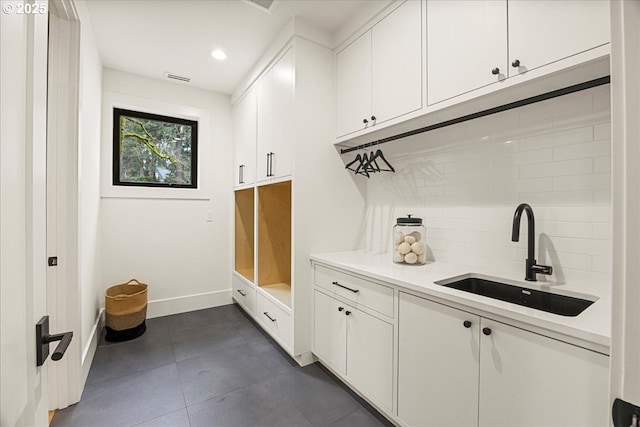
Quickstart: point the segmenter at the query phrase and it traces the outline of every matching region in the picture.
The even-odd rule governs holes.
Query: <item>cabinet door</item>
[[[482,328],[490,328],[490,335],[481,334],[479,426],[491,427],[508,426],[603,426],[608,424],[608,357],[576,346],[493,321],[482,319]]]
[[[344,314],[347,306],[332,298],[320,292],[315,291],[314,304],[314,332],[313,336],[314,348],[314,353],[324,362],[329,364],[336,370],[344,375],[346,372],[346,332],[347,316]]]
[[[471,1],[449,1],[427,0],[427,71],[428,80],[427,91],[428,105],[433,104],[496,82],[508,74],[507,59],[507,0]],[[494,68],[500,69],[497,75],[491,74]]]
[[[609,2],[594,0],[571,0],[565,1],[551,0],[516,0],[508,2],[509,40],[509,62],[520,60],[520,68],[510,66],[510,74],[514,75],[520,72],[533,69],[610,42],[609,27]]]
[[[386,121],[422,108],[422,60],[423,56],[422,43],[422,1],[407,1],[371,29],[372,80],[371,85],[372,95],[371,114],[376,120],[370,120],[372,125]]]
[[[398,388],[398,415],[407,425],[418,426],[477,426],[478,412],[479,329],[480,323],[479,317],[450,307],[407,294],[401,292],[399,306],[399,359]],[[469,327],[465,327],[464,321],[472,322]]]
[[[268,172],[269,168],[269,155],[272,151],[273,129],[273,69],[271,69],[260,78],[257,85],[257,134],[256,167],[256,181],[259,182],[269,179]]]
[[[233,114],[234,136],[234,186],[253,183],[255,178],[255,166],[257,122],[257,105],[256,92],[255,88],[251,88],[242,100],[234,107]]]
[[[337,133],[338,137],[363,129],[365,125],[362,120],[370,121],[371,111],[371,32],[368,31],[336,55],[337,114],[336,119]]]
[[[272,128],[273,136],[272,145],[271,174],[275,177],[280,177],[291,175],[292,171],[294,108],[294,61],[293,50],[290,49],[274,66],[272,72],[272,79],[273,91],[272,98],[273,102],[272,107],[272,117],[273,123]]]
[[[347,329],[347,376],[357,387],[389,409],[393,410],[392,394],[393,390],[393,326],[361,311],[347,307],[344,316],[348,318]]]

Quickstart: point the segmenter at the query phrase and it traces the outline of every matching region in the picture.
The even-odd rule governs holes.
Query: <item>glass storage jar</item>
[[[423,224],[422,218],[413,218],[410,214],[405,217],[397,218],[396,223],[393,228],[393,262],[399,264],[422,265],[426,264],[426,245],[425,241],[426,235],[426,230]]]

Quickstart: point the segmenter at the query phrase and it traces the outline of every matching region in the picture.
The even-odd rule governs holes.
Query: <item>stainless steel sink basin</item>
[[[447,287],[456,289],[489,298],[496,299],[559,315],[574,317],[578,315],[595,302],[595,298],[591,300],[534,289],[495,281],[473,275],[467,275],[443,280],[434,283]]]

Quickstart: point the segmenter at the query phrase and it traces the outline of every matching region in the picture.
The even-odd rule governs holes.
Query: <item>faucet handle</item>
[[[553,272],[552,266],[550,266],[534,264],[535,265],[531,265],[530,270],[537,274],[551,275]]]

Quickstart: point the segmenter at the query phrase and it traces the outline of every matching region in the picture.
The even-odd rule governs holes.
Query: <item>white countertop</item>
[[[510,319],[597,345],[594,349],[607,352],[610,345],[611,315],[611,297],[605,286],[601,287],[569,283],[561,284],[540,282],[527,282],[523,280],[524,270],[524,259],[522,275],[517,277],[492,271],[439,262],[432,262],[421,266],[401,265],[393,263],[389,254],[376,254],[364,251],[350,251],[311,255],[311,260],[328,266],[332,266],[388,283],[398,287],[415,291],[466,307]],[[578,316],[570,317],[553,314],[447,287],[433,283],[445,279],[463,275],[469,273],[480,274],[506,280],[510,284],[588,299],[596,301]]]

